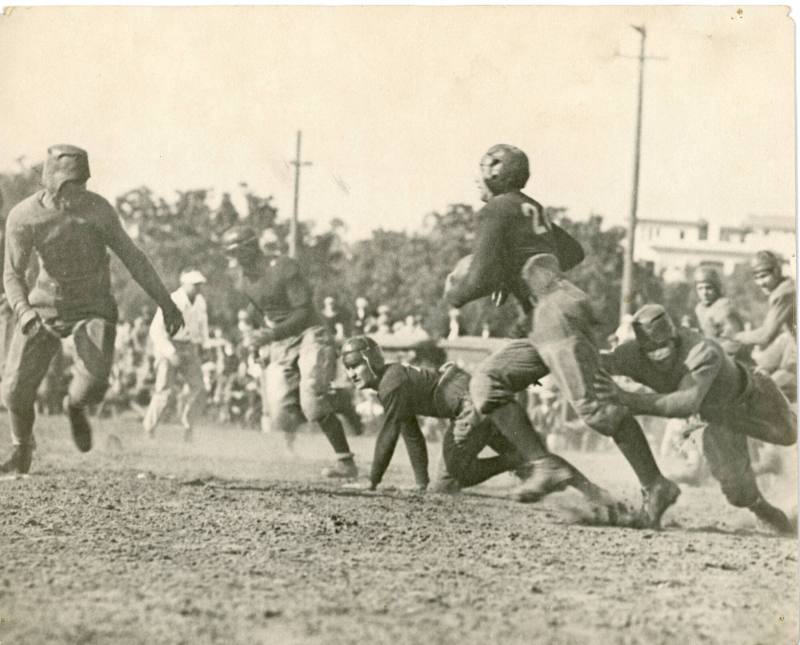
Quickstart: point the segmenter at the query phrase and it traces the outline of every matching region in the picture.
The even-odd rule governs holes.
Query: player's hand
[[[185,323],[182,315],[179,309],[170,300],[171,306],[162,309],[165,328],[170,337],[174,336]]]
[[[603,371],[599,371],[595,376],[594,383],[595,393],[598,399],[602,402],[618,404],[622,404],[623,393],[621,389],[609,374]]]
[[[491,299],[495,307],[501,307],[506,301],[508,297],[508,293],[505,289],[501,288],[492,293]]]

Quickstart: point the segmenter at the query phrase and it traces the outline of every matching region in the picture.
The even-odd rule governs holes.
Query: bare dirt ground
[[[194,444],[184,445],[176,428],[164,427],[157,441],[146,441],[132,419],[97,423],[94,452],[81,456],[72,445],[64,418],[39,422],[39,446],[30,477],[0,482],[0,643],[41,643],[390,644],[584,643],[599,644],[796,644],[798,629],[797,541],[772,535],[745,512],[728,506],[715,486],[687,488],[660,532],[582,525],[581,499],[569,491],[525,507],[498,497],[514,480],[506,475],[459,497],[420,496],[402,489],[412,482],[404,448],[400,445],[385,483],[395,488],[374,494],[340,488],[317,477],[329,454],[321,435],[302,434],[295,458],[284,457],[279,437],[223,428],[201,428]],[[590,476],[629,500],[638,496],[632,474],[617,453],[567,455]],[[791,507],[793,481],[766,481],[773,500]],[[369,464],[372,438],[352,440],[363,470]],[[0,444],[4,456],[9,446],[6,438]]]

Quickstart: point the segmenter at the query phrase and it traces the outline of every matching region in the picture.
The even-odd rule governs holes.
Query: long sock
[[[9,410],[9,414],[12,436],[16,441],[14,443],[26,444],[30,444],[35,417],[35,411],[32,405],[30,409],[23,412]]]
[[[519,465],[518,461],[501,455],[499,456],[477,459],[466,468],[461,476],[458,480],[463,487],[473,486],[487,480],[496,475],[507,471],[514,467]]]
[[[627,416],[621,423],[617,432],[613,437],[617,446],[633,469],[642,487],[646,488],[650,486],[662,475],[658,467],[649,445],[641,427],[636,419],[632,416]]]
[[[541,438],[532,426],[524,409],[517,402],[509,402],[492,411],[489,415],[495,427],[501,431],[503,435],[508,438],[527,460],[533,460],[545,456],[549,452]]]
[[[335,414],[331,414],[318,422],[323,432],[336,453],[340,455],[350,453],[350,448],[341,424]]]

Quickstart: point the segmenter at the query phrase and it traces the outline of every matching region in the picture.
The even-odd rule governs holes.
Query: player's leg
[[[448,429],[442,443],[443,460],[447,471],[462,487],[474,486],[504,472],[521,467],[527,463],[524,457],[511,442],[495,429],[489,419],[485,419],[471,426],[466,433],[462,434],[463,440],[455,442],[455,430],[464,419],[457,419]],[[497,452],[497,456],[481,458],[478,456],[488,444]]]
[[[770,444],[785,446],[795,445],[797,438],[797,416],[789,402],[771,378],[761,373],[748,374],[748,383],[745,391],[729,416],[728,425],[730,429]]]
[[[677,500],[681,490],[675,484],[663,476],[656,462],[648,442],[638,421],[623,408],[617,405],[600,402],[595,394],[594,380],[599,368],[599,355],[595,345],[577,334],[538,348],[541,356],[558,383],[563,394],[587,426],[604,435],[612,437],[615,443],[633,469],[643,489],[645,524],[657,529],[664,511]]]
[[[301,410],[299,397],[300,375],[297,363],[299,352],[300,337],[296,336],[271,343],[269,347],[269,363],[265,369],[261,382],[262,390],[262,400],[268,416],[271,430],[283,433],[288,449],[292,448],[297,431],[305,419]]]
[[[759,489],[751,465],[746,436],[732,431],[720,423],[709,423],[703,433],[703,448],[712,476],[717,479],[728,502],[734,506],[749,509],[760,519],[782,533],[788,533],[792,531],[791,523],[783,512],[766,501]]]
[[[492,422],[517,448],[529,460],[535,460],[549,454],[543,440],[534,430],[525,410],[517,401],[516,395],[546,375],[548,371],[537,350],[528,340],[516,340],[509,343],[480,363],[473,374],[469,387],[470,398],[478,414],[490,418]]]
[[[35,444],[33,433],[33,426],[35,418],[35,401],[38,388],[47,371],[51,360],[60,346],[61,340],[49,332],[44,327],[40,327],[37,333],[26,337],[17,327],[6,354],[2,383],[3,400],[8,410],[13,448],[11,458],[0,466],[0,473],[28,473]]]
[[[113,362],[116,333],[116,325],[100,318],[85,319],[74,326],[72,333],[75,346],[75,361],[72,369],[73,377],[68,388],[67,403],[67,412],[70,422],[74,441],[80,450],[85,452],[91,449],[91,427],[88,421],[85,410],[86,406],[98,403],[102,400],[109,386],[109,378]]]
[[[155,363],[155,380],[150,400],[142,422],[147,437],[154,438],[156,429],[173,395],[177,369],[167,358],[158,358]]]
[[[303,333],[297,361],[300,381],[299,386],[300,405],[303,413],[310,422],[318,423],[333,449],[337,458],[336,465],[323,471],[324,476],[353,478],[357,476],[357,468],[341,423],[336,415],[329,394],[330,385],[335,375],[336,365],[336,350],[332,339],[323,327],[312,327]]]
[[[184,429],[184,440],[191,441],[193,428],[205,407],[207,396],[203,377],[201,360],[198,348],[192,345],[184,350],[181,361],[180,370],[189,390],[188,396],[185,400],[181,414],[181,422]]]

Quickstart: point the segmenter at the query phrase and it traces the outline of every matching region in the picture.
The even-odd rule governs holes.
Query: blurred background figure
[[[157,311],[150,328],[150,334],[155,362],[156,377],[152,397],[143,422],[144,429],[149,437],[154,438],[156,428],[173,396],[180,377],[188,390],[180,396],[178,409],[179,421],[184,430],[184,441],[192,440],[193,425],[201,413],[206,401],[206,392],[202,369],[201,352],[209,341],[207,305],[200,291],[206,279],[198,270],[187,270],[180,275],[180,287],[171,294],[171,298],[184,316],[185,326],[171,339],[165,328],[161,309]]]
[[[374,315],[372,311],[369,307],[369,303],[367,299],[363,297],[357,297],[355,301],[355,310],[353,320],[353,325],[352,334],[369,334],[374,332],[377,328]]]
[[[348,333],[347,326],[347,318],[345,314],[339,310],[334,297],[332,296],[326,296],[323,300],[323,305],[320,313],[325,327],[329,333],[339,345],[344,340]]]

